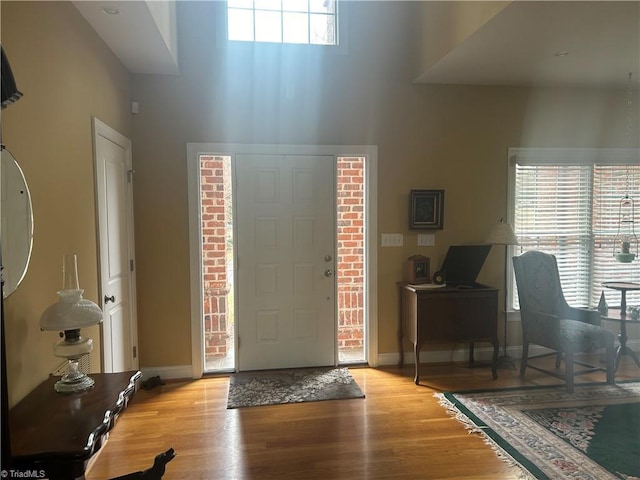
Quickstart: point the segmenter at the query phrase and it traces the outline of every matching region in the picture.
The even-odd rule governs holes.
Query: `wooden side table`
[[[636,324],[640,323],[640,320],[636,319],[632,319],[628,316],[620,309],[609,309],[606,315],[602,316],[603,320],[610,321],[615,321],[620,323],[620,333],[618,334],[619,344],[616,350],[615,365],[615,372],[618,369],[621,359],[624,355],[628,355],[632,357],[637,366],[640,367],[640,361],[636,353],[626,345],[628,337],[627,336],[626,325],[634,323]]]
[[[129,401],[138,389],[142,374],[138,371],[119,373],[90,374],[96,383],[91,389],[77,394],[65,395],[55,392],[54,385],[60,377],[52,376],[37,387],[9,411],[11,443],[11,469],[17,472],[34,472],[38,474],[44,473],[49,480],[59,480],[83,479],[87,462],[100,448],[106,439],[106,435],[113,427],[118,417],[127,406]]]
[[[493,348],[491,370],[493,379],[497,379],[497,364],[499,345],[497,334],[498,302],[498,289],[475,283],[472,287],[454,287],[446,286],[435,288],[429,285],[413,285],[399,282],[400,304],[398,338],[400,359],[398,366],[402,367],[404,363],[403,339],[407,339],[413,344],[414,350],[415,373],[414,380],[415,384],[419,384],[420,351],[424,343],[469,343],[469,364],[474,367],[474,342],[489,342]]]

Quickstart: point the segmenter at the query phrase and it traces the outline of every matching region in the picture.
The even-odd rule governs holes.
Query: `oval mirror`
[[[1,158],[0,187],[1,203],[0,207],[2,250],[2,276],[4,281],[3,294],[5,298],[16,290],[26,273],[32,249],[33,223],[31,200],[29,192],[23,172],[12,154],[2,145]]]

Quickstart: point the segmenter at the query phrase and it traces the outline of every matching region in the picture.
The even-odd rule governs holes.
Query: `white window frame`
[[[636,165],[640,164],[640,149],[608,148],[508,148],[508,196],[507,215],[509,223],[515,226],[515,196],[516,164],[527,165],[627,165],[625,164]],[[507,286],[509,296],[507,304],[510,311],[514,311],[514,302],[517,292],[512,267],[510,262]],[[605,294],[610,305],[619,306],[619,295],[612,291]],[[522,253],[518,246],[509,246],[509,258]],[[636,192],[630,192],[637,202],[640,200]],[[640,232],[636,231],[636,235],[640,238]],[[633,261],[640,262],[640,258]],[[636,211],[636,219],[639,212]],[[593,251],[591,260],[593,263]],[[588,305],[592,308],[596,305]]]
[[[228,10],[226,1],[220,2],[217,17],[218,32],[217,41],[219,46],[225,45],[246,46],[252,47],[267,46],[289,49],[308,49],[341,54],[346,54],[348,45],[346,31],[348,20],[348,2],[344,0],[336,0],[335,27],[336,33],[335,44],[290,43],[282,42],[278,42],[230,40],[228,32]]]

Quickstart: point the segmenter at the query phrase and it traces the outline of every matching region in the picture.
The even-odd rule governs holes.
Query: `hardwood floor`
[[[112,431],[108,442],[93,463],[87,475],[88,480],[108,479],[150,467],[155,455],[173,446],[177,455],[167,466],[164,479],[214,480],[235,479],[413,479],[482,479],[501,480],[518,478],[519,470],[499,459],[480,435],[468,433],[464,426],[446,412],[434,397],[434,392],[519,386],[561,384],[559,380],[532,370],[522,380],[515,369],[499,369],[499,379],[494,381],[488,368],[469,368],[462,364],[422,365],[420,386],[413,384],[413,368],[350,368],[351,373],[366,395],[365,399],[341,400],[226,410],[228,377],[214,377],[194,381],[172,382],[151,391],[139,391]],[[629,357],[624,357],[615,380],[640,379],[640,370]],[[604,380],[604,373],[593,377],[585,376],[579,382]]]

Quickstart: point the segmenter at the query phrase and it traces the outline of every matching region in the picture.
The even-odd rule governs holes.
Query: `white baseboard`
[[[456,347],[450,350],[443,350],[421,351],[420,356],[420,363],[433,363],[464,362],[468,361],[469,355],[468,345],[463,348]],[[144,380],[154,376],[159,376],[163,379],[193,379],[193,372],[191,365],[176,366],[145,367],[141,368]],[[474,348],[474,360],[483,363],[488,363],[492,360],[493,349],[488,346]],[[385,366],[398,365],[399,359],[399,353],[383,353],[378,355],[378,366]],[[519,363],[521,356],[521,346],[507,347],[507,354]],[[529,356],[545,353],[550,350],[536,345],[530,345]],[[404,352],[404,365],[413,365],[415,356],[413,352]],[[628,340],[627,346],[636,352],[640,351],[640,340]],[[504,355],[501,347],[498,355]]]
[[[427,351],[420,352],[420,363],[432,363],[465,362],[469,360],[469,351],[467,347],[463,348],[455,348],[451,350]],[[492,347],[484,347],[480,348],[476,347],[474,350],[474,360],[479,362],[486,363],[491,362],[493,351]],[[398,365],[399,361],[399,353],[384,353],[378,355],[378,365],[383,366]],[[519,363],[521,356],[522,346],[507,347],[507,355],[514,359]],[[537,355],[550,352],[548,349],[535,345],[531,345],[529,349],[529,356]],[[415,357],[413,352],[405,352],[404,357],[404,365],[413,365]],[[640,351],[640,340],[631,340],[627,342],[627,346],[636,352]],[[503,356],[503,349],[500,347],[499,356]]]
[[[155,376],[160,376],[161,379],[192,379],[192,365],[183,365],[181,366],[148,367],[144,367],[140,369],[143,375],[143,379],[148,379]]]

